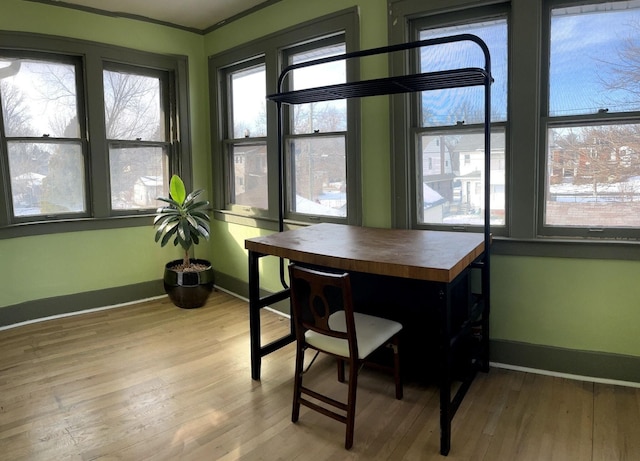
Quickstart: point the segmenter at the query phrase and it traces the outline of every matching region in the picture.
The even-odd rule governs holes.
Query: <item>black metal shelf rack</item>
[[[424,40],[353,52],[292,65],[284,68],[278,79],[278,92],[266,98],[277,103],[278,114],[279,187],[279,230],[284,231],[285,201],[283,187],[285,175],[284,165],[283,126],[283,106],[333,100],[397,94],[475,86],[484,86],[484,227],[484,253],[470,266],[481,273],[481,293],[473,294],[467,320],[457,331],[450,331],[450,339],[441,343],[441,348],[452,349],[465,346],[472,342],[476,343],[478,353],[469,356],[471,372],[461,379],[462,383],[455,394],[451,396],[452,377],[450,371],[456,365],[450,362],[442,366],[448,370],[440,379],[441,411],[440,417],[441,429],[441,454],[446,455],[450,448],[451,422],[475,375],[476,370],[489,371],[490,253],[491,240],[490,225],[490,154],[491,150],[490,139],[491,86],[492,82],[490,56],[486,43],[477,36],[468,33],[451,36]],[[463,41],[472,41],[481,48],[485,62],[484,67],[466,67],[435,72],[390,76],[390,77],[356,81],[295,91],[285,91],[284,85],[287,75],[297,69],[333,62],[404,51],[415,51],[420,48]],[[286,288],[284,261],[280,260],[280,274],[282,285]]]

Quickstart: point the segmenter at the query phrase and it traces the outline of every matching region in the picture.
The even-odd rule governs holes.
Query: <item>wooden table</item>
[[[453,349],[458,339],[468,336],[473,326],[480,326],[482,338],[478,363],[481,370],[488,371],[488,330],[489,304],[486,296],[454,296],[452,289],[464,279],[463,284],[469,283],[468,271],[475,266],[483,264],[484,235],[479,233],[451,232],[370,228],[326,223],[245,240],[245,248],[249,250],[250,330],[252,379],[260,379],[262,357],[295,340],[293,332],[265,346],[260,345],[260,309],[289,297],[288,289],[262,297],[260,291],[259,258],[271,255],[299,263],[396,279],[408,279],[426,282],[431,293],[436,292],[435,305],[424,306],[425,309],[436,309],[439,321],[438,338],[441,440],[441,454],[448,454],[450,447],[451,421],[473,379],[473,372],[464,380],[455,395],[451,396],[453,357]],[[460,325],[452,321],[454,302],[467,304],[461,309],[469,314]]]

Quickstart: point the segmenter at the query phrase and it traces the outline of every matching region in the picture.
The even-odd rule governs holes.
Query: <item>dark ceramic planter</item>
[[[183,260],[174,260],[166,264],[164,272],[164,288],[169,297],[176,306],[187,309],[200,307],[204,305],[213,290],[214,280],[214,273],[209,261],[198,259],[191,259],[190,262],[205,265],[206,269],[199,272],[181,272],[171,269],[171,267],[180,264]]]

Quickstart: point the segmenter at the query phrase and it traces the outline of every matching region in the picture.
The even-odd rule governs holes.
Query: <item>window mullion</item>
[[[104,92],[102,72],[103,68],[103,61],[98,55],[89,55],[85,61],[86,71],[85,79],[87,99],[92,102],[86,106],[87,114],[86,121],[87,131],[92,135],[87,137],[88,149],[88,158],[90,189],[90,201],[93,218],[107,218],[110,214],[109,200],[108,163],[108,147],[106,139],[104,107]]]
[[[0,227],[4,227],[9,225],[11,217],[11,203],[10,199],[11,195],[10,186],[10,181],[8,169],[7,147],[5,138],[2,134],[2,139],[0,139]],[[0,133],[4,133],[4,129],[0,129]]]
[[[278,159],[279,155],[278,142],[278,104],[268,101],[266,102],[267,125],[267,153],[268,171],[274,172],[278,172]],[[282,67],[281,59],[281,55],[276,49],[272,48],[265,52],[266,80],[267,95],[278,92],[277,85],[279,71]],[[279,182],[279,173],[268,175],[268,209],[266,213],[268,217],[274,220],[278,220],[279,194],[279,189],[281,185]]]

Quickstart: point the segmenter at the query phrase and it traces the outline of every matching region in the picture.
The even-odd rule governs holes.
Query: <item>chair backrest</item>
[[[348,273],[337,274],[301,267],[295,264],[289,264],[291,309],[295,328],[296,339],[300,342],[305,342],[305,333],[310,330],[316,333],[346,340],[349,345],[349,352],[352,357],[358,357],[358,353],[352,299],[351,281]],[[332,329],[329,321],[331,316],[340,311],[344,311],[344,323],[347,329]]]

